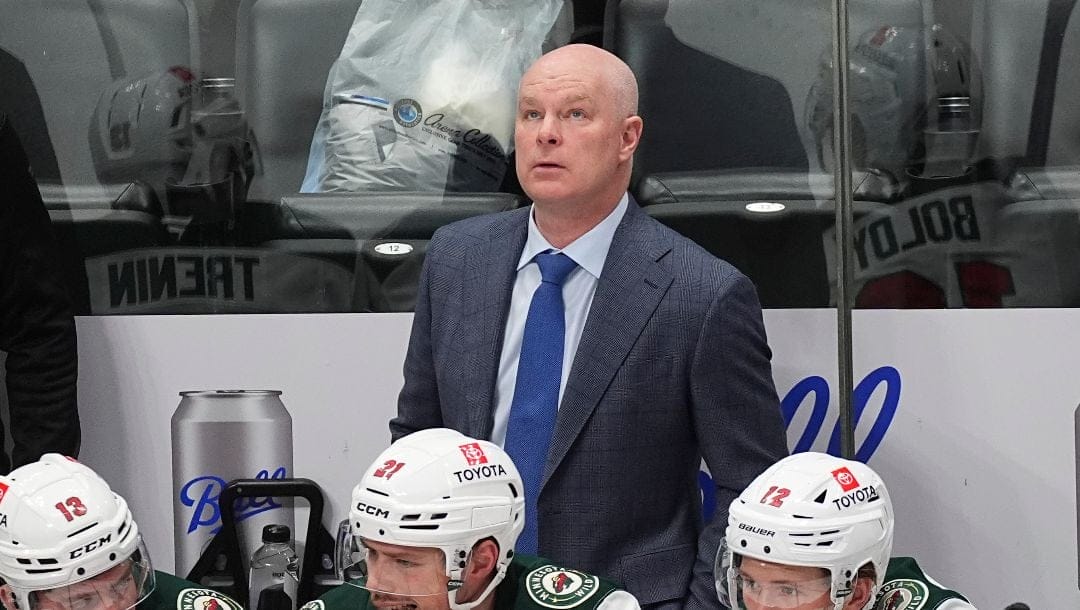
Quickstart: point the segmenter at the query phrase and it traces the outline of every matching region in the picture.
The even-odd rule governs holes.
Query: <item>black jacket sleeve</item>
[[[21,144],[5,116],[0,112],[0,350],[7,352],[6,379],[12,439],[11,464],[4,452],[0,451],[0,473],[37,459],[47,451],[76,456],[80,443],[80,430],[76,396],[77,360],[75,323],[66,289],[56,264],[56,248],[50,222]]]

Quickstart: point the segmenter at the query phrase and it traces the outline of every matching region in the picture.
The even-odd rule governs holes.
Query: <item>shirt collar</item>
[[[561,251],[595,278],[599,278],[616,230],[628,207],[628,196],[625,192],[616,207],[599,223],[583,235],[561,250],[554,247],[543,237],[535,222],[534,215],[534,208],[530,210],[528,225],[528,237],[517,266],[518,271],[533,260],[536,255],[546,250]]]

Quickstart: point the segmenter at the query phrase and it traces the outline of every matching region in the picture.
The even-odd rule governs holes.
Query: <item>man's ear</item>
[[[847,610],[861,610],[868,605],[874,584],[874,580],[868,576],[858,576],[852,593],[844,607]]]
[[[459,603],[465,603],[476,600],[488,585],[496,572],[499,555],[499,548],[493,539],[488,538],[479,542],[472,549],[462,577],[464,584],[458,595]]]
[[[625,162],[631,158],[639,144],[643,128],[643,122],[640,116],[635,115],[625,119],[622,132],[619,153],[619,158],[621,162]]]
[[[495,541],[489,538],[479,542],[474,546],[469,563],[466,568],[466,577],[470,574],[475,574],[473,578],[482,579],[486,584],[488,575],[494,574],[499,556],[499,548]]]
[[[14,594],[9,585],[5,584],[0,584],[0,606],[7,610],[17,610],[14,598]]]

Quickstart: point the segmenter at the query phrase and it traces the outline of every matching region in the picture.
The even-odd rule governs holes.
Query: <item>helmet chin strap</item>
[[[493,592],[496,587],[504,578],[508,567],[508,562],[499,566],[491,581],[477,599],[471,602],[459,603],[455,599],[458,589],[448,591],[448,597],[450,610],[471,610],[481,604]]]

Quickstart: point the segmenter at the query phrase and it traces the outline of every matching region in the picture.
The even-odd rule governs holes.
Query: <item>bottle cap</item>
[[[291,535],[290,528],[286,525],[274,524],[265,525],[262,531],[262,541],[265,543],[289,543]]]

